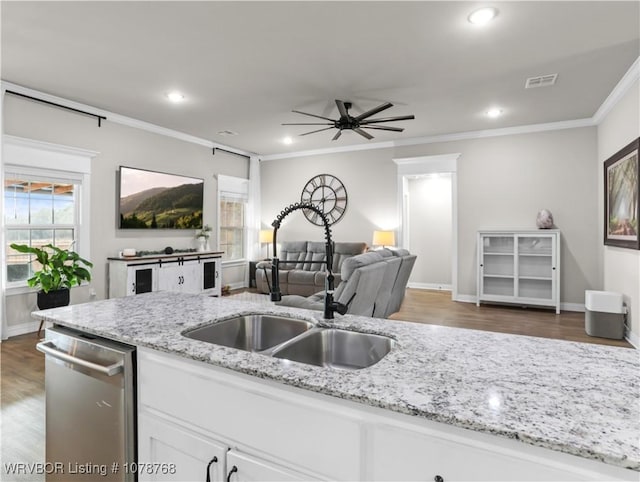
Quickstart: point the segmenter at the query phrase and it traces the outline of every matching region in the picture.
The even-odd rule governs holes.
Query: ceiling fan
[[[335,128],[339,130],[331,140],[337,140],[341,135],[344,129],[352,130],[369,140],[375,137],[362,129],[372,129],[402,132],[403,128],[375,125],[371,124],[376,124],[404,120],[410,120],[415,119],[415,115],[410,115],[372,119],[368,118],[393,106],[391,102],[386,102],[368,111],[356,116],[349,114],[349,110],[352,106],[352,102],[346,102],[336,99],[335,101],[341,118],[335,120],[319,115],[293,110],[292,112],[323,119],[330,122],[319,123],[284,123],[281,125],[326,125],[331,127],[322,128],[305,133],[299,135],[303,136]]]

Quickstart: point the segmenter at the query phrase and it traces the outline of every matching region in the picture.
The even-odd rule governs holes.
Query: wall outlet
[[[97,296],[97,294],[94,288],[92,288],[89,290],[89,294],[91,298],[93,298]]]

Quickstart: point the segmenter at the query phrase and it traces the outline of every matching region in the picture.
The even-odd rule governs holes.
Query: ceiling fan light
[[[475,25],[484,25],[488,23],[495,18],[498,14],[498,9],[491,7],[486,7],[473,11],[468,17],[469,22]]]
[[[501,116],[503,112],[502,109],[496,108],[490,108],[486,113],[487,117],[492,118],[496,118]]]

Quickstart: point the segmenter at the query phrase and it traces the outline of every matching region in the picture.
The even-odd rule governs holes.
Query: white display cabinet
[[[133,295],[160,290],[190,293],[202,293],[217,296],[221,295],[221,260],[222,252],[195,252],[166,255],[108,258],[109,264],[109,297],[113,298]]]
[[[555,307],[556,313],[560,313],[560,230],[533,230],[531,231],[479,231],[477,237],[478,256],[477,287],[477,305],[479,306],[482,301],[512,303],[523,305],[546,306]]]

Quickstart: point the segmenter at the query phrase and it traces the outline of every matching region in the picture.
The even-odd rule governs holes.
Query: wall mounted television
[[[204,179],[201,179],[123,166],[120,166],[118,174],[119,197],[118,202],[118,228],[123,229],[202,229],[203,197]]]

